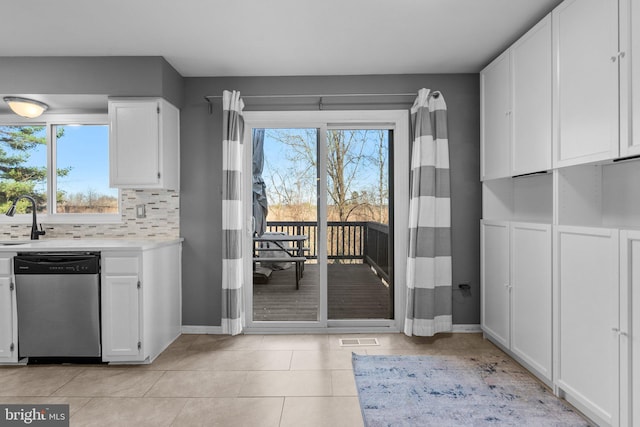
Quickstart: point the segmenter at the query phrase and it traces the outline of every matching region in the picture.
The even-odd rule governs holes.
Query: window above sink
[[[112,223],[121,221],[119,189],[109,188],[109,130],[107,114],[85,114],[63,115],[49,114],[35,120],[24,120],[14,116],[0,116],[0,212],[6,211],[15,197],[21,194],[29,194],[37,200],[39,221],[49,223]],[[19,223],[28,222],[29,204],[17,204],[19,214],[25,214],[23,221],[17,216]],[[0,217],[0,223],[13,222],[8,218]]]

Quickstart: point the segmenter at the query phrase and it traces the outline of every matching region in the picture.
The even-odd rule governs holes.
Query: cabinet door
[[[509,302],[509,226],[507,222],[483,221],[481,227],[481,239],[482,243],[481,264],[481,324],[483,331],[508,348],[510,343],[509,338],[510,333],[509,326],[510,307]]]
[[[142,353],[139,346],[141,341],[140,330],[140,298],[138,284],[138,276],[107,276],[102,285],[102,305],[103,313],[102,317],[103,323],[102,327],[103,335],[103,361],[119,360],[124,355],[128,361],[138,360]]]
[[[621,114],[620,156],[624,157],[640,154],[640,4],[631,0],[621,0],[620,23],[620,40],[621,44],[620,51],[624,53],[620,58],[620,65],[621,85],[620,90],[621,104],[620,108]]]
[[[129,100],[125,101],[110,101],[109,106],[110,136],[110,186],[148,186],[158,185],[160,177],[159,162],[159,109],[158,102],[154,100]]]
[[[10,277],[0,277],[0,362],[17,362],[17,356],[15,323],[14,292],[12,289],[12,281]]]
[[[552,257],[551,253],[552,243],[551,226],[546,224],[512,223],[510,232],[511,242],[510,248],[511,254],[511,350],[551,382],[552,344],[552,269],[551,265]]]
[[[516,175],[547,170],[551,169],[552,123],[552,64],[551,15],[541,21],[511,47],[512,109],[512,168],[511,175]]]
[[[566,0],[553,11],[554,41],[554,69],[557,73],[554,79],[554,167],[560,167],[618,157],[619,144],[618,85],[618,2],[614,0]]]
[[[556,385],[578,403],[579,407],[602,424],[618,426],[619,380],[619,357],[618,336],[615,331],[619,328],[619,262],[618,231],[609,229],[559,226],[556,239],[558,262],[557,278],[558,282],[558,305],[557,340],[559,344],[558,355],[559,360]]]
[[[620,278],[621,288],[620,311],[621,369],[620,375],[621,381],[620,387],[621,393],[621,414],[620,425],[627,425],[631,426],[640,425],[640,231],[626,231],[621,231],[621,260]]]
[[[629,260],[631,273],[629,285],[631,289],[632,304],[629,312],[632,322],[631,329],[631,371],[633,374],[631,396],[627,397],[629,402],[633,402],[632,411],[632,418],[628,425],[636,425],[640,424],[640,233],[636,232],[632,243],[631,252]]]
[[[483,180],[510,176],[511,167],[510,162],[510,71],[509,50],[495,60],[480,73],[481,97],[481,176]]]

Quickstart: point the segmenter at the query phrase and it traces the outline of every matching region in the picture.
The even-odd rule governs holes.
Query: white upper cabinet
[[[512,126],[511,149],[511,176],[551,170],[552,120],[552,40],[551,17],[549,14],[511,47],[511,114]]]
[[[507,51],[480,72],[481,108],[481,176],[482,180],[511,176],[510,159],[510,117],[511,113],[510,104],[510,51]]]
[[[620,110],[621,117],[620,156],[624,157],[640,155],[640,4],[631,0],[622,0],[620,14],[620,41],[621,45],[620,64],[620,97],[621,101]]]
[[[543,171],[551,169],[552,65],[551,17],[549,15],[517,41],[514,45],[481,71],[481,174],[483,180],[487,180]]]
[[[566,0],[552,12],[553,31],[554,67],[555,72],[553,96],[554,125],[553,152],[554,168],[609,159],[617,157],[619,149],[618,78],[618,2],[614,0]]]
[[[110,143],[110,183],[111,187],[130,188],[179,189],[179,161],[180,157],[179,130],[179,110],[168,102],[160,98],[132,98],[128,99],[113,99],[109,101]]]

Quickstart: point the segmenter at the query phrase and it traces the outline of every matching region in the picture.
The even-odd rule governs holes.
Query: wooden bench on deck
[[[306,257],[292,256],[288,256],[286,257],[253,257],[253,262],[291,262],[295,264],[296,284],[296,289],[299,289],[299,281],[302,277],[304,268],[304,264],[307,258]]]

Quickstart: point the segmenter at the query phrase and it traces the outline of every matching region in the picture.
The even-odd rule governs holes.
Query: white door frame
[[[318,321],[299,322],[256,321],[252,319],[253,295],[252,283],[248,278],[252,277],[252,257],[244,256],[245,284],[244,288],[246,333],[292,333],[315,333],[338,332],[350,333],[363,332],[395,332],[403,330],[406,303],[406,274],[408,239],[407,225],[408,221],[409,189],[409,110],[324,111],[256,111],[244,112],[245,125],[243,170],[248,171],[252,170],[252,128],[315,128],[323,130],[336,126],[367,127],[383,125],[394,131],[393,147],[394,233],[393,239],[394,261],[394,319],[349,319],[327,320],[327,293],[326,286],[320,286],[320,317]],[[250,173],[243,173],[244,225],[243,248],[252,248],[252,201],[251,194],[252,182]],[[320,131],[319,166],[322,171],[326,169],[326,132]],[[326,217],[326,198],[320,197],[319,215]],[[319,246],[326,245],[326,228],[319,229]],[[319,191],[326,195],[326,179],[320,179]],[[326,248],[320,246],[317,256],[326,257]],[[326,283],[326,271],[321,270],[320,284]]]

